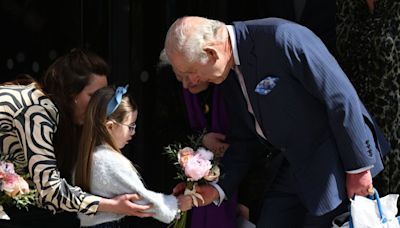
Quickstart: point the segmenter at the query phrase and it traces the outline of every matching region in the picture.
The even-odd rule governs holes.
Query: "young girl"
[[[126,145],[135,133],[135,123],[138,114],[136,105],[127,95],[123,95],[127,92],[127,87],[118,87],[116,90],[110,87],[106,87],[97,91],[92,97],[88,106],[82,133],[79,156],[75,176],[76,184],[91,193],[110,198],[123,193],[136,193],[143,197],[142,203],[153,204],[149,212],[154,213],[153,217],[165,223],[170,223],[180,212],[191,208],[192,202],[190,196],[180,196],[177,198],[172,195],[167,195],[151,191],[146,189],[137,171],[128,159],[122,155],[120,149]],[[124,215],[104,212],[99,212],[94,216],[88,216],[83,214],[79,214],[81,221],[81,226],[100,227],[121,227],[122,221]]]

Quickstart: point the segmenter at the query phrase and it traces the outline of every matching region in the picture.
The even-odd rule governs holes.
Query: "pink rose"
[[[185,168],[187,162],[192,156],[193,158],[194,153],[193,149],[189,147],[186,147],[182,149],[178,152],[178,160],[181,167]]]
[[[194,154],[196,155],[192,156],[188,159],[184,169],[186,176],[188,176],[191,181],[197,181],[207,175],[209,171],[212,167],[211,162],[208,160],[202,159],[199,154]]]
[[[6,194],[12,197],[16,196],[19,191],[18,185],[19,181],[18,179],[18,175],[11,173],[6,173],[6,174],[3,179],[2,188],[3,192],[4,190]]]
[[[29,186],[27,182],[21,177],[18,175],[14,173],[8,173],[4,176],[2,184],[2,189],[5,193],[11,197],[14,197],[21,193],[21,194],[28,193],[29,191]]]

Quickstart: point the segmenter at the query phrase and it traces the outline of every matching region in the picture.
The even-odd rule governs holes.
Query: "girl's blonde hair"
[[[118,123],[122,123],[128,116],[130,114],[138,110],[134,101],[126,94],[122,98],[121,102],[111,115],[107,116],[107,106],[109,102],[113,97],[115,93],[115,88],[109,86],[96,91],[93,95],[88,105],[84,123],[79,147],[79,151],[75,175],[75,184],[81,187],[85,191],[90,191],[91,169],[92,157],[95,147],[104,144],[108,145],[115,151],[120,152],[113,139],[107,129],[106,123],[111,120]]]

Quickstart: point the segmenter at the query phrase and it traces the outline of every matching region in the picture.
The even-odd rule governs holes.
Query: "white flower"
[[[209,161],[213,160],[214,155],[211,151],[204,149],[206,148],[200,147],[196,152],[197,155],[198,153],[200,157],[205,160],[209,160]]]

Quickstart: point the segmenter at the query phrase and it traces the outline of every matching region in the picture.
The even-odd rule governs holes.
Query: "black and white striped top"
[[[100,198],[83,192],[79,187],[75,187],[68,184],[65,179],[61,178],[59,172],[56,167],[56,161],[53,144],[53,136],[57,129],[58,119],[58,111],[53,102],[40,90],[35,87],[35,83],[26,86],[16,85],[12,85],[0,86],[0,152],[2,160],[6,160],[13,161],[16,167],[29,172],[35,184],[39,194],[39,205],[54,212],[61,210],[76,212],[80,212],[88,215],[96,213]]]

